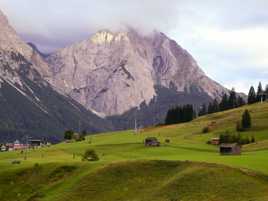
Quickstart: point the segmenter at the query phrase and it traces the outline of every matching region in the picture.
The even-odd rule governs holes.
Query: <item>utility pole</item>
[[[134,133],[137,134],[138,133],[138,129],[137,116],[137,110],[138,112],[140,108],[139,107],[138,105],[136,112],[135,110],[135,114],[134,127]]]
[[[26,135],[26,147],[25,151],[24,160],[27,160],[28,154],[29,141],[29,137],[30,136]]]
[[[134,133],[137,134],[138,133],[137,124],[137,109],[135,112],[134,126]]]
[[[134,121],[135,125],[134,131],[136,135],[138,133],[137,126],[137,120],[135,116],[135,123]]]

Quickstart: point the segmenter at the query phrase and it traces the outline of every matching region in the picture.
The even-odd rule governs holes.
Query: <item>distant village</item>
[[[6,143],[0,144],[0,150],[1,152],[18,151],[22,151],[26,149],[34,149],[43,147],[47,146],[51,146],[49,145],[51,144],[43,140],[37,139],[29,139],[27,143],[23,143],[18,140],[16,140],[12,143]]]

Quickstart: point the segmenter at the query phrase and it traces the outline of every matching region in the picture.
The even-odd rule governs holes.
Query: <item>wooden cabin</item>
[[[156,137],[149,137],[145,139],[145,146],[155,147],[159,147],[160,145],[160,143]]]
[[[44,144],[42,144],[42,140],[36,139],[32,139],[30,140],[29,141],[29,146],[32,148],[40,147]]]
[[[241,153],[241,146],[239,144],[235,143],[230,144],[224,143],[225,144],[221,144],[220,147],[220,154],[223,155],[240,155]]]
[[[212,138],[210,141],[212,145],[219,145],[220,143],[220,139],[218,138]]]

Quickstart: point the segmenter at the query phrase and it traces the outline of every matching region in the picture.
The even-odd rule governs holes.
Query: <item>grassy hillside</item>
[[[0,153],[0,200],[33,201],[39,200],[46,201],[61,201],[70,199],[75,201],[94,200],[98,201],[105,200],[150,200],[217,201],[227,201],[235,199],[239,201],[268,201],[268,103],[247,106],[229,111],[206,116],[189,123],[164,127],[150,128],[145,129],[139,134],[135,134],[131,131],[109,133],[87,137],[85,142],[73,143],[64,143],[44,149],[29,151],[27,160],[23,160],[24,155],[19,152]],[[255,136],[258,142],[243,147],[243,152],[241,156],[220,156],[216,146],[206,144],[207,140],[227,130],[235,132],[236,123],[240,118],[245,109],[249,109],[252,115],[253,127],[250,131],[240,134],[247,136]],[[94,148],[101,159],[97,162],[81,162],[81,156],[87,148]],[[156,136],[162,143],[160,148],[149,148],[144,146],[143,141],[148,136]],[[202,135],[202,129],[213,122],[212,132]],[[15,159],[22,160],[22,165],[11,165],[11,161]],[[170,143],[165,143],[166,139],[170,139]]]

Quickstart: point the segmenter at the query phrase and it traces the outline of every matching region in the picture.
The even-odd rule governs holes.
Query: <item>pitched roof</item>
[[[239,145],[236,143],[223,143],[219,145],[221,146],[219,147],[227,148],[229,148],[232,147],[230,148],[235,147]]]

